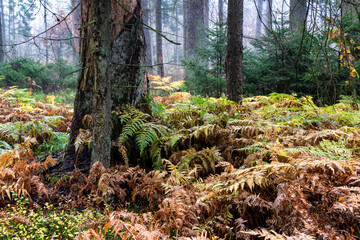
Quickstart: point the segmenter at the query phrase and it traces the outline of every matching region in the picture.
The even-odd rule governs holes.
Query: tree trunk
[[[111,76],[106,75],[111,71],[109,62],[111,50],[111,40],[110,42],[111,31],[110,27],[111,5],[111,1],[94,0],[94,21],[95,21],[93,29],[94,45],[94,62],[95,66],[93,98],[93,114],[92,121],[93,125],[92,134],[92,150],[91,165],[99,161],[107,168],[110,167],[111,143],[111,129],[110,125],[111,117],[111,89],[110,82]]]
[[[218,14],[219,20],[219,25],[221,29],[223,26],[224,18],[223,3],[224,0],[218,0],[218,10],[219,16]]]
[[[273,0],[267,0],[267,25],[266,27],[271,30],[272,28],[272,10]]]
[[[178,42],[179,42],[179,26],[178,22],[179,24],[178,15],[178,9],[176,5],[175,4],[175,9],[174,14],[175,14],[174,18],[175,24],[175,41]],[[179,63],[178,45],[174,45],[174,63],[177,64]],[[175,3],[177,4],[177,0],[174,1],[176,1]]]
[[[262,27],[263,17],[262,19],[263,13],[263,1],[265,0],[257,0],[257,4],[256,8],[257,12],[256,31],[256,35],[255,37],[256,39],[260,39],[262,32]]]
[[[10,1],[9,4],[9,45],[11,45],[15,43],[15,35],[16,30],[15,25],[15,3],[14,1]],[[14,46],[11,46],[11,57],[14,58],[16,57],[16,50]]]
[[[156,43],[157,59],[158,69],[157,74],[161,76],[162,77],[164,77],[164,67],[163,62],[162,43],[162,36],[158,34],[156,34]],[[160,0],[156,0],[156,31],[161,32],[162,32],[162,1]]]
[[[4,16],[3,7],[3,0],[0,0],[0,9],[1,13],[0,18],[0,62],[4,62],[5,57],[4,46],[5,41],[3,27],[4,29],[3,14]]]
[[[107,128],[110,116],[109,109],[114,110],[118,105],[125,104],[135,105],[141,98],[144,94],[143,89],[144,72],[141,67],[144,63],[145,49],[145,45],[142,25],[139,21],[142,12],[140,0],[111,0],[110,14],[107,12],[109,5],[100,0],[81,0],[81,25],[86,27],[82,28],[80,33],[81,39],[80,43],[81,63],[82,70],[79,76],[77,91],[74,104],[74,114],[71,127],[70,139],[73,144],[80,130],[85,128],[82,121],[85,115],[93,115],[93,144],[97,144],[96,149],[92,153],[92,162],[99,160],[105,163],[105,166],[109,166],[109,150],[101,146],[109,146],[110,142],[110,135],[115,139],[114,132],[110,134]],[[64,161],[63,170],[68,171],[72,170],[76,160],[73,146],[68,148],[67,155]],[[113,131],[120,129],[121,127],[114,124]],[[111,93],[111,103],[109,104],[109,95]],[[106,86],[111,86],[110,91]],[[101,160],[101,156],[107,157]]]
[[[76,8],[72,15],[72,28],[71,30],[73,38],[72,40],[73,54],[73,62],[77,64],[79,59],[80,49],[80,42],[79,38],[77,38],[79,35],[79,28],[81,27],[80,22],[81,13],[80,0],[71,0],[71,5],[72,9]]]
[[[204,26],[205,28],[209,28],[209,0],[204,0]]]
[[[152,59],[152,50],[151,39],[150,30],[147,28],[145,28],[144,31],[145,40],[146,44],[146,60],[147,70],[147,74],[153,74]],[[142,5],[144,10],[143,13],[143,20],[146,24],[150,25],[151,11],[149,7],[148,0],[142,0]]]
[[[307,5],[306,0],[290,0],[290,29],[293,31],[301,32],[299,31],[304,27],[306,27],[306,19]]]
[[[203,39],[204,33],[203,35],[204,19],[205,19],[204,14],[204,5],[205,7],[204,0],[199,0],[195,1],[189,0],[184,0],[184,53],[185,59],[188,59],[192,56],[197,55],[197,47],[201,47]]]
[[[243,37],[243,0],[229,0],[228,9],[228,33],[227,66],[227,96],[229,100],[236,102],[240,102],[242,98],[243,90],[242,81],[243,83],[243,45],[242,41]]]
[[[48,33],[47,29],[48,31],[47,20],[47,10],[46,8],[48,7],[47,0],[44,0],[43,5],[44,3],[44,27],[46,32],[45,35],[46,40],[45,41],[45,63],[48,64],[49,62],[49,53],[47,43]]]
[[[223,34],[224,22],[223,0],[218,0],[218,8],[219,16],[218,14],[219,22],[219,34]],[[222,68],[225,56],[219,50],[217,58],[217,77],[222,77],[223,75],[223,70]],[[217,38],[218,44],[225,44],[225,43],[221,41],[221,36],[218,36]]]

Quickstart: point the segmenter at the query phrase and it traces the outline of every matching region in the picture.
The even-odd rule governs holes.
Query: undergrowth
[[[0,144],[2,148],[0,175],[1,195],[0,202],[2,219],[7,223],[1,227],[5,237],[20,236],[26,231],[33,237],[37,228],[41,234],[47,229],[46,237],[58,236],[81,239],[357,239],[360,234],[360,125],[360,112],[352,110],[351,105],[343,101],[335,105],[321,108],[317,107],[310,97],[297,98],[293,95],[277,94],[247,98],[239,105],[225,99],[190,97],[186,94],[177,93],[166,97],[157,97],[152,105],[158,114],[149,115],[129,106],[124,106],[113,113],[122,124],[118,139],[113,142],[125,164],[106,169],[99,163],[95,164],[88,175],[76,170],[53,181],[49,184],[45,184],[46,169],[56,161],[50,157],[43,163],[23,159],[32,159],[37,149],[51,151],[51,135],[63,140],[67,136],[50,132],[64,132],[52,129],[63,126],[44,118],[29,121],[29,131],[24,134],[13,121],[4,122],[4,126]],[[152,161],[157,170],[148,171],[131,165],[130,148],[137,148],[141,161]],[[82,129],[76,141],[78,150],[85,145],[91,148],[91,131]],[[36,131],[36,123],[44,130],[40,132]],[[3,117],[8,119],[12,112],[8,111]],[[18,104],[7,99],[4,104]],[[59,222],[68,223],[66,230]],[[48,147],[40,148],[40,140]],[[89,116],[83,121],[92,121]],[[30,144],[34,137],[37,142]],[[65,118],[70,116],[57,114]]]

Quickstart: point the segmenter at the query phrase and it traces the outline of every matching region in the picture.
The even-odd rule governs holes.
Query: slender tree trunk
[[[1,0],[0,3],[1,6],[0,7],[1,14],[0,17],[0,62],[4,62],[5,56],[4,45],[5,41],[3,27],[4,29],[3,14],[4,16],[3,7],[3,0]]]
[[[240,102],[242,98],[243,90],[242,82],[243,82],[243,23],[243,0],[229,0],[228,11],[228,34],[227,67],[227,95],[228,99],[236,102]]]
[[[184,40],[183,45],[183,52],[184,60],[186,60],[187,41],[186,40],[186,31],[187,31],[186,27],[188,24],[187,13],[186,15],[187,11],[187,0],[183,0],[183,36]]]
[[[218,0],[218,8],[219,16],[218,14],[219,22],[219,34],[221,34],[223,33],[224,23],[224,16],[223,1],[225,0]],[[224,61],[225,55],[224,57],[220,50],[217,58],[217,77],[222,77],[223,75],[223,71],[222,67],[224,63]],[[222,42],[220,43],[220,36],[217,37],[219,44],[223,44],[222,43]]]
[[[290,0],[290,29],[294,31],[300,32],[300,30],[304,27],[306,27],[306,19],[307,5],[307,1],[305,0]]]
[[[204,26],[205,28],[209,28],[209,0],[204,0]]]
[[[267,0],[267,28],[271,30],[272,28],[272,10],[273,0]]]
[[[147,69],[147,74],[153,74],[152,59],[152,50],[150,30],[147,28],[145,28],[144,31],[145,40],[146,44],[146,65],[148,66]],[[142,0],[142,5],[144,10],[143,13],[143,19],[146,24],[150,25],[150,21],[151,15],[150,17],[151,12],[149,7],[148,0]]]
[[[219,24],[221,29],[223,26],[224,18],[223,3],[224,0],[218,0],[218,10],[219,16],[218,14],[219,20]]]
[[[61,59],[62,57],[63,47],[63,43],[60,39],[60,41],[57,41],[56,46],[56,60]]]
[[[175,37],[176,42],[179,42],[179,35],[178,37],[179,33],[178,28],[179,28],[178,19],[178,10],[176,5],[175,8],[175,19],[174,17],[175,23],[175,30],[176,28],[175,32],[176,36]],[[174,63],[176,64],[180,63],[179,62],[178,45],[174,45]],[[176,1],[178,0],[174,0]]]
[[[79,59],[80,49],[80,40],[81,39],[77,38],[80,34],[79,29],[81,27],[80,22],[81,13],[80,0],[71,0],[71,5],[72,9],[76,8],[72,15],[72,32],[73,40],[72,38],[73,56],[73,61],[74,63],[78,63]]]
[[[158,72],[156,73],[162,77],[164,77],[164,68],[163,61],[162,42],[162,35],[161,37],[158,33],[156,36],[156,46],[157,56]],[[162,1],[160,0],[156,0],[156,29],[158,32],[162,32]]]
[[[47,11],[46,7],[48,7],[47,0],[45,0],[43,1],[44,7],[44,27],[46,32],[48,30],[47,21]],[[49,62],[49,53],[47,44],[47,40],[45,40],[45,63],[48,64]],[[45,33],[45,38],[48,38],[48,32]]]
[[[0,9],[2,13],[1,17],[2,25],[2,31],[3,41],[5,45],[6,43],[6,34],[5,19],[4,7],[3,0],[0,0],[1,7]],[[6,51],[6,49],[4,46],[4,51]]]
[[[15,43],[15,31],[16,33],[15,24],[15,3],[14,1],[10,1],[9,4],[9,44],[11,45]],[[16,51],[15,47],[11,46],[11,55],[14,59],[16,56]]]
[[[71,126],[70,140],[73,144],[80,130],[86,128],[82,121],[85,115],[93,115],[93,146],[91,157],[91,163],[100,160],[106,166],[110,165],[110,154],[108,148],[111,139],[117,138],[116,133],[122,127],[114,121],[113,131],[110,135],[108,125],[110,117],[109,109],[114,110],[118,106],[124,104],[135,105],[144,95],[144,70],[140,67],[145,64],[145,44],[142,24],[138,21],[142,18],[142,12],[140,0],[111,0],[110,13],[108,12],[109,2],[100,0],[81,0],[81,22],[82,28],[80,33],[81,39],[80,43],[81,63],[82,70],[79,75],[78,88],[74,104],[74,114]],[[77,155],[72,144],[68,149],[62,168],[65,171],[71,171],[76,163]],[[109,103],[109,94],[111,94],[111,103]]]
[[[184,46],[185,50],[185,58],[187,59],[192,56],[197,55],[197,47],[201,47],[203,40],[203,36],[204,18],[205,20],[204,13],[204,0],[199,0],[195,1],[189,0],[184,0],[184,32],[185,42]]]
[[[262,26],[263,18],[262,20],[263,12],[263,1],[265,0],[257,0],[257,13],[256,30],[256,34],[255,38],[258,39],[260,39],[262,32]]]

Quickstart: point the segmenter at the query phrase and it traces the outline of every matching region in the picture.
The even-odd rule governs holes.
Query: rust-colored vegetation
[[[352,110],[352,106],[346,102],[323,108],[316,107],[310,97],[297,98],[291,95],[279,94],[246,98],[241,105],[222,99],[190,97],[186,94],[179,93],[165,97],[157,97],[152,106],[154,114],[150,115],[141,112],[132,107],[123,107],[114,113],[123,124],[119,138],[112,143],[118,148],[120,159],[125,164],[106,169],[99,163],[95,163],[89,174],[77,170],[55,178],[46,171],[56,160],[49,156],[43,163],[35,159],[35,155],[42,143],[49,140],[53,132],[65,132],[71,120],[71,113],[67,107],[46,103],[29,103],[29,109],[24,109],[27,105],[3,90],[1,101],[1,130],[0,134],[3,153],[0,157],[0,198],[2,230],[2,237],[23,236],[18,226],[22,226],[32,236],[41,236],[34,232],[34,211],[47,218],[56,212],[57,216],[71,216],[75,226],[69,224],[61,233],[44,231],[46,238],[107,239],[357,239],[360,233],[360,113]],[[29,130],[12,133],[9,126],[18,122],[22,126],[40,120],[47,124],[49,131],[43,130],[39,132]],[[78,148],[85,144],[91,148],[91,134],[82,134],[76,142]],[[137,162],[140,166],[145,162],[152,161],[157,170],[148,171],[132,164]],[[131,148],[139,149],[139,159],[131,159]],[[61,116],[56,124],[47,122],[49,116]],[[20,202],[20,196],[30,199],[25,205]]]

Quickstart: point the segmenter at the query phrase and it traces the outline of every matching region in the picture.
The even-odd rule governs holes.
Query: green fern
[[[119,145],[123,144],[129,139],[133,137],[142,129],[144,124],[146,123],[146,119],[150,117],[148,114],[146,114],[135,108],[130,106],[125,106],[124,112],[119,116],[119,118],[122,124],[123,124],[122,131],[117,141],[121,144]]]
[[[43,138],[50,137],[53,133],[53,129],[46,123],[42,120],[35,120],[26,123],[22,125],[22,129],[21,130],[25,133],[30,134],[30,136],[35,137],[45,137]]]
[[[305,146],[301,146],[294,148],[287,148],[286,151],[292,154],[300,153],[301,154],[310,154],[315,155],[320,157],[325,156],[331,160],[350,159],[352,156],[353,149],[346,148],[347,144],[346,140],[333,141],[325,139],[318,143],[320,144],[317,146],[311,146],[307,147]]]
[[[12,146],[5,141],[0,140],[0,155],[5,152],[11,151],[13,148]]]
[[[325,155],[326,156],[330,159],[335,160],[346,159],[350,159],[352,156],[352,149],[348,149],[346,148],[347,144],[347,141],[343,140],[336,141],[332,141],[324,139],[320,142],[318,147],[311,147],[311,150],[321,156],[321,155]]]
[[[140,151],[140,156],[144,158],[145,157],[145,150],[148,149],[155,168],[160,168],[161,164],[161,155],[160,140],[165,137],[169,136],[170,129],[165,126],[151,122],[148,122],[150,115],[144,113],[134,108],[135,107],[126,106],[119,118],[123,125],[122,130],[117,141],[120,150],[123,156],[126,152],[123,147],[128,140],[134,137],[136,144]]]
[[[223,160],[221,156],[220,151],[214,147],[210,149],[208,148],[204,149],[198,152],[195,152],[194,149],[190,149],[186,155],[182,157],[181,161],[179,162],[178,167],[179,171],[182,172],[186,173],[189,175],[193,175],[198,176],[201,171],[205,174],[214,174],[216,170],[216,165]]]
[[[168,136],[170,130],[165,126],[152,123],[144,123],[141,127],[141,131],[136,134],[136,136],[135,140],[140,150],[140,154],[142,154],[145,149],[149,146],[158,141],[163,137]]]
[[[172,135],[171,135],[167,141],[166,142],[171,148],[175,147],[182,138],[186,137],[187,136],[181,133],[177,133]]]
[[[122,131],[118,140],[120,144],[122,144],[126,142],[129,139],[135,136],[137,132],[139,132],[142,128],[145,123],[145,121],[144,119],[140,117],[135,117],[137,118],[132,119],[125,124],[122,129]]]
[[[19,122],[14,123],[10,122],[3,124],[0,125],[0,140],[6,141],[8,144],[18,143],[21,138],[20,129],[21,129],[20,124]]]

